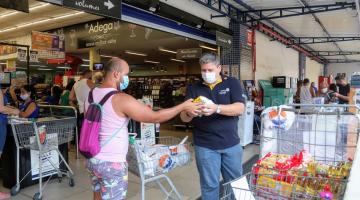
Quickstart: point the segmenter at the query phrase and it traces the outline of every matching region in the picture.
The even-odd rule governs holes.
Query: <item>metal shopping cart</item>
[[[50,117],[48,118],[42,118],[35,121],[29,121],[26,119],[10,119],[12,129],[17,150],[16,185],[11,190],[11,194],[14,195],[18,194],[20,190],[20,184],[30,173],[34,176],[35,173],[39,179],[39,192],[34,194],[33,200],[38,200],[42,199],[43,191],[53,174],[57,174],[60,182],[62,176],[67,176],[69,179],[69,184],[72,188],[74,185],[73,174],[74,174],[70,167],[58,149],[59,145],[70,142],[73,138],[76,125],[76,118],[72,117],[64,118],[58,118]],[[32,166],[31,170],[20,180],[19,173],[20,153],[20,149],[27,149],[38,158],[38,166]],[[43,179],[46,176],[50,176],[43,187]],[[66,167],[66,170],[60,169],[60,164],[64,163]]]
[[[271,116],[265,113],[262,114],[261,142],[260,148],[261,154],[260,160],[253,167],[251,172],[236,180],[224,184],[222,200],[228,200],[232,199],[241,200],[270,199],[285,200],[292,199],[343,199],[348,181],[351,177],[351,163],[354,158],[360,130],[360,120],[359,115],[353,113],[347,112],[348,108],[353,107],[359,112],[359,107],[348,105],[291,105],[277,107],[278,116]],[[286,116],[291,116],[291,120],[287,122]],[[271,120],[276,122],[274,126]],[[284,124],[280,124],[281,120]]]
[[[133,141],[129,148],[128,158],[129,166],[129,170],[141,178],[141,199],[145,200],[145,185],[151,182],[155,182],[166,196],[166,199],[182,199],[182,197],[170,179],[166,174],[170,171],[176,168],[187,165],[191,160],[190,145],[184,138],[183,142],[181,139],[173,137],[150,137],[152,138],[141,139],[137,139]],[[162,178],[170,185],[170,191],[167,190],[161,182]]]
[[[40,111],[41,117],[52,117],[61,118],[74,117],[76,121],[78,118],[77,114],[77,110],[75,107],[69,106],[61,106],[44,104],[40,104],[39,106],[41,110]],[[79,159],[79,129],[77,125],[75,128],[75,136],[76,154],[76,158]]]

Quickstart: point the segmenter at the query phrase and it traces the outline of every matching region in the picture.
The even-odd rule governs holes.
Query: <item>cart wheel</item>
[[[35,193],[34,197],[33,195],[33,200],[42,200],[42,197],[40,197],[40,193]]]
[[[74,179],[72,177],[69,181],[69,185],[70,187],[74,187],[75,185]]]
[[[58,182],[61,183],[62,181],[62,177],[58,177]]]
[[[13,196],[14,196],[18,194],[20,190],[20,189],[21,188],[16,185],[12,187],[10,192],[12,197]]]

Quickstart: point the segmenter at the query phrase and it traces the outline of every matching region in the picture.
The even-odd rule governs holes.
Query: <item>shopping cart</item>
[[[43,104],[39,104],[41,117],[52,117],[61,118],[74,117],[76,121],[78,117],[77,114],[77,110],[75,107],[69,106],[62,106]],[[76,158],[79,159],[79,133],[78,126],[76,126],[75,129],[75,136],[76,154]]]
[[[275,126],[267,113],[262,113],[261,143],[260,148],[261,154],[260,159],[253,167],[251,172],[238,179],[224,184],[223,191],[222,200],[237,199],[235,200],[274,199],[280,200],[297,199],[343,199],[348,181],[351,176],[351,163],[354,158],[360,130],[360,122],[359,115],[352,113],[346,111],[351,107],[356,108],[358,113],[359,107],[348,105],[303,105],[297,104],[278,108],[278,116],[271,116],[277,122]],[[291,116],[294,118],[288,121],[279,117]],[[284,124],[278,124],[281,120]]]
[[[35,193],[33,199],[38,200],[42,199],[43,191],[53,174],[58,174],[59,182],[64,175],[69,178],[69,186],[74,187],[73,172],[61,153],[58,148],[59,145],[68,143],[73,139],[75,127],[76,127],[76,118],[71,117],[67,118],[55,118],[51,117],[49,118],[42,118],[35,121],[29,121],[26,119],[10,119],[10,121],[17,150],[16,181],[16,185],[12,187],[11,192],[12,196],[18,194],[20,190],[20,183],[31,173],[32,175],[37,174],[39,181],[39,192]],[[19,173],[20,155],[20,149],[28,149],[38,157],[38,167],[34,168],[32,167],[20,181]],[[43,187],[43,177],[47,176],[50,175]],[[66,170],[59,169],[62,163],[66,166]],[[47,170],[45,174],[45,166]]]
[[[166,196],[166,199],[182,199],[182,197],[170,179],[166,174],[176,168],[187,165],[191,160],[190,146],[186,139],[182,140],[174,137],[150,137],[152,138],[141,139],[137,139],[133,141],[129,148],[128,158],[129,166],[129,170],[141,178],[141,199],[145,200],[145,185],[151,182],[155,182]],[[161,182],[161,178],[166,180],[170,187],[170,191],[167,190]]]

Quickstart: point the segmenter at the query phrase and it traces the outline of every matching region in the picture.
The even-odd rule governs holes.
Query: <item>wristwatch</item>
[[[221,113],[221,110],[220,105],[217,105],[217,108],[216,113],[219,114]]]

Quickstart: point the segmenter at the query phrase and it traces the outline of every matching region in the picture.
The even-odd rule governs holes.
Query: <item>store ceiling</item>
[[[315,15],[323,25],[331,37],[359,37],[360,33],[359,18],[356,9],[345,9],[341,10],[319,13],[315,14]],[[328,37],[320,25],[310,13],[309,15],[296,16],[271,20],[296,37]],[[241,0],[246,4],[257,10],[262,9],[275,8],[294,7],[305,6],[301,0]],[[316,51],[360,51],[360,41],[351,41],[347,42],[326,43],[316,44],[309,44],[308,46]],[[319,5],[334,4],[338,2],[354,2],[354,0],[347,1],[341,0],[302,0],[309,5]],[[353,55],[349,56],[322,56],[326,59],[353,59],[360,60],[360,55]]]

